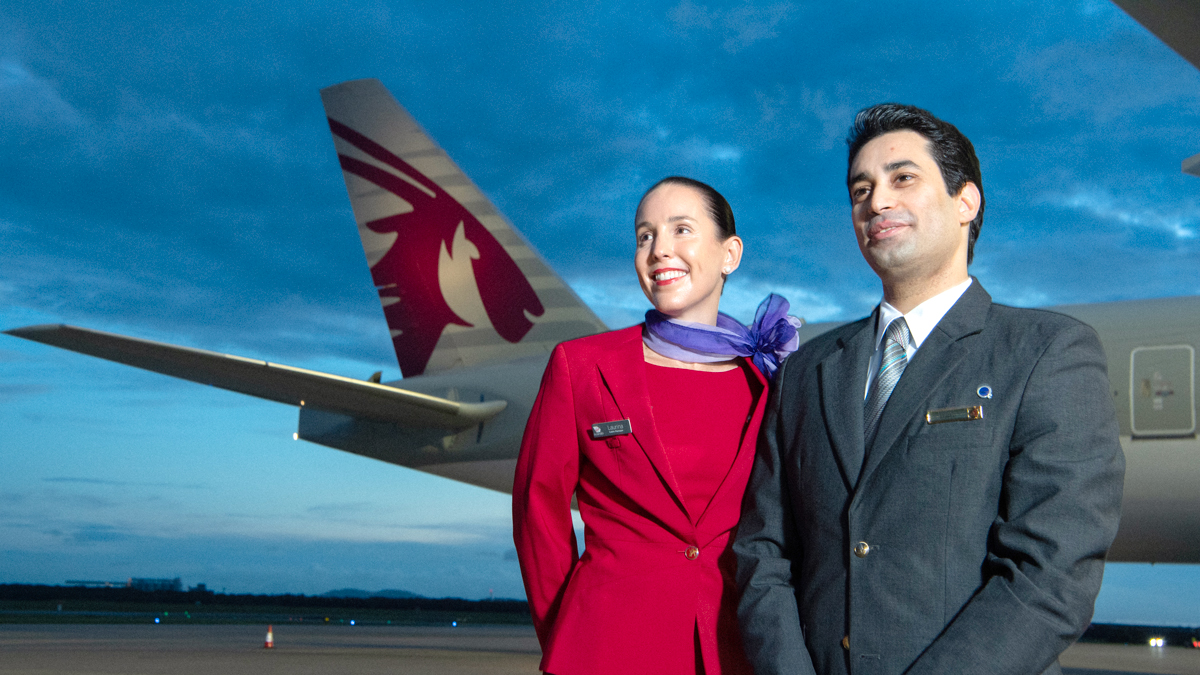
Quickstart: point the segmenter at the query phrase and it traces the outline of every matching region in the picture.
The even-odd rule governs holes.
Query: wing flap
[[[31,326],[4,331],[10,335],[163,374],[286,404],[315,408],[381,422],[390,422],[409,427],[461,430],[492,418],[507,407],[506,401],[463,403],[376,383],[259,360],[163,343],[61,324]]]

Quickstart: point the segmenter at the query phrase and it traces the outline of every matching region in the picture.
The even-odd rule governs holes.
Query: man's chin
[[[912,257],[907,250],[902,247],[885,246],[871,246],[862,251],[865,259],[879,277],[886,278],[903,273],[904,269],[909,266]]]

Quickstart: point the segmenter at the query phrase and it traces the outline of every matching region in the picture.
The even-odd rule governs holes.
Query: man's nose
[[[886,187],[879,187],[871,191],[869,203],[870,208],[873,213],[882,213],[894,207],[896,200],[896,192]]]

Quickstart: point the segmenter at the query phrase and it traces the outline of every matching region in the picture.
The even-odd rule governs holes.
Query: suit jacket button
[[[848,651],[850,649],[849,636],[845,635],[841,641],[841,646],[842,644],[843,649]]]
[[[693,560],[697,559],[700,553],[699,549],[695,546],[689,546],[684,552],[685,558],[689,560]]]
[[[860,541],[855,545],[854,549],[854,553],[857,557],[861,558],[865,558],[870,552],[870,545],[866,542]]]

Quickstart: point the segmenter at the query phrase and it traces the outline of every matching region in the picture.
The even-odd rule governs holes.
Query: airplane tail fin
[[[485,363],[500,362],[547,352],[558,342],[606,330],[601,321],[536,253],[488,199],[376,79],[360,79],[320,90],[361,239],[392,337],[402,374],[407,377]]]

